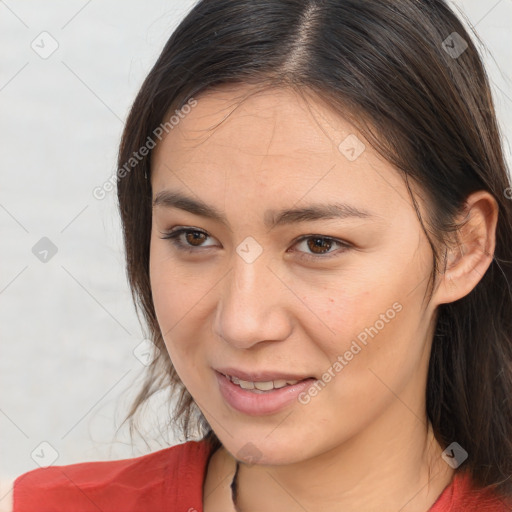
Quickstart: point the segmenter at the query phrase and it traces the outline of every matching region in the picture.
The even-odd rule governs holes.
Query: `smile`
[[[316,379],[311,377],[299,380],[295,379],[293,380],[281,379],[261,381],[243,380],[232,375],[228,375],[215,371],[220,393],[224,400],[232,409],[245,414],[255,416],[273,414],[297,402],[297,398],[301,392],[304,392]]]
[[[229,380],[243,389],[264,392],[270,391],[274,389],[278,389],[282,388],[286,386],[297,384],[300,380],[285,380],[283,379],[267,381],[260,382],[246,381],[230,375],[225,375]]]

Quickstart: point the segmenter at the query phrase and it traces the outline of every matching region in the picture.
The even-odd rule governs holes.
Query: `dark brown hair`
[[[457,471],[470,473],[477,487],[489,487],[506,497],[512,496],[512,298],[510,286],[512,274],[512,209],[506,191],[510,186],[488,80],[477,49],[460,21],[442,0],[202,0],[192,9],[171,36],[138,93],[126,123],[118,158],[118,196],[126,251],[127,273],[137,311],[142,311],[151,338],[161,352],[148,368],[145,382],[126,419],[133,423],[135,413],[155,392],[166,388],[178,400],[172,418],[187,440],[194,428],[218,447],[219,441],[173,369],[156,319],[149,279],[149,249],[151,229],[151,152],[126,172],[126,163],[152,136],[167,114],[208,89],[224,83],[287,87],[301,94],[309,92],[354,124],[378,152],[400,171],[416,206],[410,183],[419,184],[429,218],[418,217],[434,253],[430,292],[443,269],[445,248],[458,227],[456,221],[470,192],[485,190],[493,195],[499,207],[494,258],[475,289],[460,300],[439,306],[436,329],[431,352],[426,393],[427,413],[436,437],[443,448],[455,440],[470,454]]]

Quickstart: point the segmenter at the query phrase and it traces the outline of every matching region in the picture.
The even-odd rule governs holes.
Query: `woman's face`
[[[432,266],[432,254],[403,181],[393,167],[379,156],[348,123],[316,101],[307,101],[286,89],[261,91],[238,103],[238,95],[250,88],[223,87],[197,98],[197,105],[182,117],[154,151],[151,181],[154,201],[150,254],[150,276],[156,315],[175,369],[224,446],[240,458],[268,464],[292,463],[324,453],[357,437],[367,439],[367,450],[376,450],[392,433],[425,418],[424,397],[436,295],[429,305],[422,303]],[[240,376],[241,385],[229,381],[220,373]],[[164,238],[167,233],[185,228],[176,238]],[[279,390],[263,391],[296,380]]]

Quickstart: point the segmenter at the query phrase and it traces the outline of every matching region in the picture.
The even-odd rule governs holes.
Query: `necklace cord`
[[[239,461],[237,461],[235,473],[231,484],[232,500],[235,507],[235,512],[240,512],[240,511],[237,505],[238,489],[238,474],[240,466]]]

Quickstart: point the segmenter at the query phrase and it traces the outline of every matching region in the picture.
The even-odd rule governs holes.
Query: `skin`
[[[428,364],[437,306],[464,297],[476,286],[493,259],[498,206],[490,194],[480,191],[467,198],[469,220],[461,234],[462,247],[448,252],[448,269],[441,275],[430,303],[423,302],[432,265],[432,254],[403,181],[393,166],[381,158],[351,125],[318,100],[304,98],[287,89],[259,90],[240,85],[220,87],[197,97],[198,105],[154,148],[151,178],[153,197],[165,189],[178,191],[215,207],[227,217],[228,225],[176,208],[154,206],[150,253],[150,278],[156,313],[170,357],[179,375],[224,446],[211,457],[204,488],[206,512],[233,510],[229,487],[238,453],[250,442],[257,448],[259,458],[254,465],[242,463],[239,475],[239,507],[243,512],[254,511],[427,511],[451,480],[454,472],[441,458],[442,450],[434,438],[426,416],[425,395]],[[372,326],[396,302],[403,307],[306,406],[297,402],[272,415],[250,416],[232,409],[221,396],[213,368],[228,366],[250,370],[284,370],[320,378],[365,328]],[[371,213],[369,218],[324,219],[274,227],[265,227],[266,211],[343,201]],[[206,231],[205,238],[179,237],[194,253],[179,249],[161,235],[177,225]],[[337,147],[350,134],[356,134],[367,148],[352,162]],[[250,264],[237,254],[236,247],[249,235],[262,247],[262,254]],[[350,243],[348,250],[335,244],[323,249],[297,239],[309,235],[329,237]]]
[[[0,512],[11,512],[13,509],[13,492],[12,494],[13,489],[14,479],[4,479],[0,481]]]

